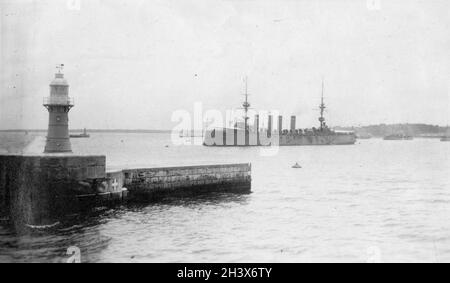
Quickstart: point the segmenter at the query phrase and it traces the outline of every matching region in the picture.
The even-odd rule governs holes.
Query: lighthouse
[[[50,84],[50,96],[44,98],[43,106],[47,108],[49,115],[49,121],[46,145],[45,148],[45,153],[72,152],[69,134],[68,120],[69,122],[68,114],[70,110],[74,105],[73,101],[68,94],[69,85],[62,72],[64,65],[62,64],[57,67],[58,71],[55,75],[55,77]]]

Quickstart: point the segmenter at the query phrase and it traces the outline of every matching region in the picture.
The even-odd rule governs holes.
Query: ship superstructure
[[[325,121],[324,113],[326,108],[324,101],[324,83],[322,80],[322,89],[321,102],[319,106],[320,111],[319,122],[319,128],[302,129],[296,128],[296,116],[291,116],[291,124],[289,130],[283,128],[283,117],[278,115],[278,129],[273,131],[273,116],[269,114],[268,119],[267,128],[260,130],[259,123],[259,115],[255,115],[253,128],[248,125],[248,110],[250,106],[248,99],[247,81],[246,80],[245,94],[245,100],[242,105],[244,110],[244,126],[242,127],[237,123],[231,128],[218,128],[205,132],[204,145],[207,146],[260,146],[277,145],[284,146],[317,145],[347,145],[356,143],[356,135],[352,132],[338,132],[329,128]]]

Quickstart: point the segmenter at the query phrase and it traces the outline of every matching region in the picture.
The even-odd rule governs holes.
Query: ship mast
[[[249,120],[248,113],[248,109],[250,108],[250,104],[248,101],[248,79],[246,76],[245,81],[245,91],[244,96],[245,94],[245,100],[242,105],[245,113],[244,116],[245,130],[247,130],[248,126],[248,118]]]
[[[321,103],[319,109],[320,107],[320,115],[319,119],[320,125],[320,130],[322,131],[324,128],[324,124],[325,120],[324,115],[324,111],[326,107],[324,103],[324,81],[322,78],[322,90]]]

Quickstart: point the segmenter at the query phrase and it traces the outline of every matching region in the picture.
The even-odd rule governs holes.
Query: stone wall
[[[77,205],[72,201],[75,195],[86,193],[95,192],[106,177],[105,170],[106,156],[78,156],[70,154],[49,154],[47,155],[26,156],[20,155],[0,155],[0,199],[1,211],[8,214],[14,223],[20,225],[48,225],[54,222],[68,209]]]
[[[127,199],[142,201],[168,196],[195,195],[202,193],[219,192],[249,193],[251,189],[251,164],[237,164],[135,169],[105,173],[106,156],[79,156],[71,154],[45,154],[33,156],[12,155],[0,155],[0,217],[6,216],[10,218],[17,228],[53,224],[68,214],[94,206],[110,204]]]
[[[123,186],[127,188],[131,198],[141,198],[146,199],[146,196],[155,197],[164,196],[168,194],[174,195],[187,194],[194,194],[206,192],[250,192],[251,188],[251,164],[227,164],[225,165],[193,166],[181,167],[152,168],[142,169],[123,170],[124,178]]]

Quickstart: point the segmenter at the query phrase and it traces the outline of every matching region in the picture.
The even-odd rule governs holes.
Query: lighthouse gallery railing
[[[74,104],[74,99],[70,97],[55,97],[49,96],[51,97],[44,97],[43,101],[43,105],[62,105],[73,106]]]

